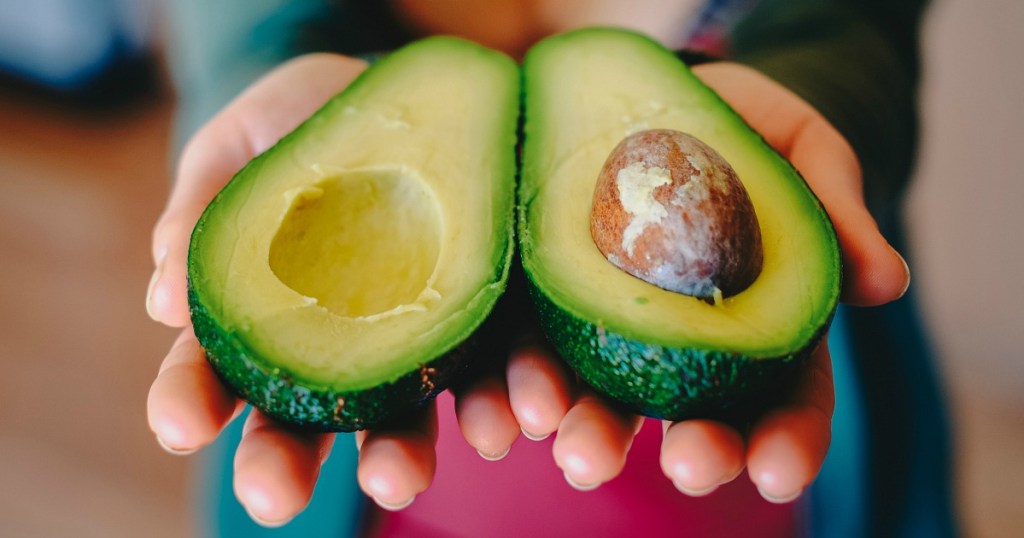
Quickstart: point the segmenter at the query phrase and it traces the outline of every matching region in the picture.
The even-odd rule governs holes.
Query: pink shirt
[[[454,415],[453,398],[447,392],[438,398],[440,432],[436,476],[433,485],[402,512],[379,512],[378,535],[388,537],[563,537],[574,536],[597,537],[706,537],[733,536],[784,537],[797,535],[794,504],[776,505],[763,501],[746,475],[702,498],[691,498],[679,492],[661,472],[658,459],[662,434],[658,420],[648,420],[633,444],[622,475],[592,491],[580,492],[568,486],[552,458],[552,437],[538,443],[520,436],[505,459],[494,463],[484,460],[463,440]]]

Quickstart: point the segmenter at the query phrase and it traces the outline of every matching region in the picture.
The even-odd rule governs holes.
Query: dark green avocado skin
[[[718,419],[733,423],[744,422],[789,396],[811,353],[825,333],[825,328],[800,351],[784,356],[754,358],[740,354],[691,348],[674,348],[637,341],[575,316],[554,304],[528,277],[530,294],[534,302],[539,322],[558,352],[584,382],[630,411],[650,417],[675,421],[694,418]]]
[[[321,431],[355,431],[377,426],[395,420],[432,400],[461,375],[473,354],[476,338],[472,337],[434,360],[399,376],[392,382],[357,391],[337,391],[306,383],[281,368],[267,366],[268,362],[250,351],[229,332],[220,327],[207,311],[190,285],[189,294],[194,331],[214,369],[222,380],[238,395],[269,416],[300,428]]]

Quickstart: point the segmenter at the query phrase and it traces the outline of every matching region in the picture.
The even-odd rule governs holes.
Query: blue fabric
[[[309,506],[291,522],[279,528],[265,528],[253,522],[235,496],[233,489],[233,463],[235,450],[240,439],[245,415],[234,421],[211,446],[204,450],[200,464],[195,497],[198,501],[195,512],[199,514],[200,536],[232,538],[338,538],[356,535],[365,507],[366,499],[359,489],[356,480],[356,466],[358,455],[352,434],[338,434],[331,455],[321,469],[321,474]]]
[[[144,45],[137,27],[144,23],[146,9],[131,9],[131,5],[119,0],[35,0],[31,2],[0,2],[0,69],[54,88],[72,90],[88,85],[119,60],[141,54]]]
[[[867,308],[841,307],[830,336],[837,398],[832,445],[821,474],[811,490],[811,526],[815,537],[839,538],[863,536],[926,537],[945,538],[959,535],[952,489],[952,450],[945,398],[911,288],[902,299],[881,307]],[[906,253],[896,217],[882,218],[883,228],[896,247]]]
[[[829,334],[829,347],[832,360],[836,399],[832,430],[832,442],[820,475],[809,491],[811,508],[810,525],[812,537],[851,538],[866,536],[866,528],[863,515],[868,502],[866,481],[868,474],[866,455],[867,426],[864,415],[864,407],[851,348],[849,329],[846,318],[846,307],[839,307]]]
[[[869,497],[871,502],[864,516],[872,523],[872,532],[882,532],[889,536],[946,538],[959,535],[952,489],[952,448],[946,399],[937,369],[920,320],[913,287],[901,300],[872,309],[851,309],[849,319],[860,378],[864,380],[861,389],[871,425],[868,452],[870,470]],[[897,249],[906,252],[901,226],[885,224],[898,222],[898,218],[880,219],[883,230]]]

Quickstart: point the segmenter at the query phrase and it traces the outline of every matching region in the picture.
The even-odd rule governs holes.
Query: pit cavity
[[[322,307],[339,316],[357,318],[410,310],[424,310],[438,294],[431,288],[441,246],[442,222],[440,207],[429,187],[417,173],[407,169],[385,169],[347,172],[289,192],[289,207],[271,244],[269,262],[272,272],[286,285],[301,295],[313,299]]]

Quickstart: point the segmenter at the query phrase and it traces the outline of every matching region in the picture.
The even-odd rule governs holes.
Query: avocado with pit
[[[785,393],[828,328],[838,302],[841,282],[840,253],[835,231],[822,205],[796,170],[713,91],[702,83],[674,54],[648,38],[621,29],[587,29],[548,38],[531,48],[524,62],[525,118],[518,223],[522,262],[542,327],[551,342],[584,382],[637,413],[673,420],[701,417],[741,418]],[[693,157],[709,147],[730,165],[747,196],[729,194],[730,204],[715,203],[711,212],[723,212],[726,204],[753,213],[740,219],[724,214],[714,216],[698,246],[677,238],[669,250],[691,250],[704,263],[702,252],[714,253],[740,269],[708,273],[709,279],[686,277],[681,269],[664,282],[642,278],[654,264],[649,256],[623,261],[625,251],[632,255],[645,228],[671,213],[667,205],[691,196],[685,189],[668,191],[689,180],[669,177],[669,167],[700,176],[700,162]],[[619,145],[647,139],[669,146],[663,163],[617,162],[632,155]],[[606,254],[594,242],[602,224],[617,232]],[[733,233],[752,239],[731,250],[712,243],[728,240]],[[613,218],[597,219],[606,210],[608,192],[615,196]],[[735,194],[732,179],[717,188]],[[639,177],[629,188],[621,182]]]
[[[513,247],[517,131],[520,95],[518,66],[507,56],[459,39],[438,36],[407,45],[372,66],[301,125],[239,171],[207,207],[192,234],[188,257],[189,299],[195,333],[216,371],[239,395],[272,417],[312,429],[343,432],[368,428],[410,411],[441,392],[465,368],[467,340],[479,329],[504,291]]]

